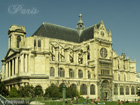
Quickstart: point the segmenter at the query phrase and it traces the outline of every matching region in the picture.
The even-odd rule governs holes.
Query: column
[[[15,61],[16,59],[15,64],[15,74],[18,74],[18,69],[19,65],[18,61],[18,57],[16,57]]]
[[[126,86],[124,86],[124,96],[126,96]]]
[[[86,79],[87,77],[87,70],[85,68],[83,71],[83,78]]]
[[[79,69],[75,68],[74,73],[74,77],[77,78],[78,78],[78,70]]]
[[[60,66],[56,65],[55,68],[55,77],[58,77],[58,67]]]
[[[24,55],[23,53],[20,57],[21,59],[20,68],[20,72],[23,73],[24,72],[23,68],[24,64]]]
[[[80,94],[80,84],[76,86],[77,88],[77,90]]]
[[[88,84],[87,87],[87,95],[90,96],[90,84]]]
[[[131,95],[131,86],[129,86],[129,95]]]
[[[28,64],[27,53],[25,56],[25,63],[24,61],[25,65],[25,72],[27,72],[27,66],[28,68],[27,62]]]
[[[65,69],[65,78],[69,78],[69,67],[65,67],[64,71]]]
[[[118,98],[120,95],[120,86],[118,84]]]
[[[6,62],[6,77],[8,77],[8,62]]]
[[[2,67],[2,79],[4,79],[5,75],[5,66],[4,68],[5,64],[3,62]],[[0,79],[1,79],[1,78],[0,77]]]
[[[11,75],[11,63],[10,60],[8,66],[9,64],[9,78]]]
[[[12,59],[12,77],[14,74],[15,69],[14,71],[15,66],[14,68],[15,63],[14,65],[14,59]]]

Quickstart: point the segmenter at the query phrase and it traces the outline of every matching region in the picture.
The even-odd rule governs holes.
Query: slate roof
[[[62,26],[49,23],[43,23],[38,29],[32,36],[39,36],[58,39],[69,41],[78,43],[94,38],[94,26],[89,27],[85,29],[82,31],[82,32],[80,36],[78,32],[76,29],[69,28]]]

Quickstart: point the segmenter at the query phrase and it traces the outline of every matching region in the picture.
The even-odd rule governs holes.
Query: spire
[[[77,29],[79,33],[79,36],[81,34],[84,29],[84,27],[85,27],[83,22],[82,19],[82,14],[79,14],[79,20],[77,24]]]

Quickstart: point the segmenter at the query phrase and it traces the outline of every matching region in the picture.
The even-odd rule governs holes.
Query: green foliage
[[[0,79],[0,94],[3,96],[8,96],[8,94],[9,94],[7,89],[6,88],[6,87],[3,82],[2,83]]]
[[[53,84],[51,84],[51,87],[50,85],[47,89],[46,87],[45,94],[44,93],[45,97],[54,98],[62,98],[62,95],[63,91],[62,93],[63,88],[63,84],[62,83],[59,87]],[[69,87],[67,88],[66,86],[66,97],[68,98],[72,98],[78,96],[79,96],[79,94],[75,87]]]
[[[55,84],[51,84],[51,86],[50,86],[47,88],[46,88],[44,96],[47,97],[48,97],[51,98],[49,97],[54,98],[60,98],[59,86],[58,88]]]
[[[140,88],[138,88],[137,93],[138,96],[140,96]]]
[[[18,97],[18,91],[14,86],[9,93],[9,96],[12,97]]]
[[[20,87],[18,93],[19,91],[19,96],[22,97],[34,97],[35,95],[34,87],[30,85],[27,85],[23,87]]]
[[[43,96],[43,91],[41,86],[37,86],[34,88],[35,94],[35,96],[39,96],[39,97]]]
[[[71,86],[67,88],[66,91],[66,97],[71,98],[78,96],[79,98],[79,93],[76,88],[77,87],[71,87]]]

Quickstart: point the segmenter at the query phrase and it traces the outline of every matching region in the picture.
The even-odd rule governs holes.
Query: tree
[[[140,88],[138,88],[137,91],[137,95],[140,96]]]
[[[9,92],[8,94],[8,91],[5,86],[3,82],[2,83],[0,79],[0,94],[4,96],[8,96]]]
[[[59,86],[58,88],[55,84],[51,84],[51,86],[50,86],[47,88],[46,88],[44,96],[54,98],[60,98]]]
[[[66,97],[68,98],[72,98],[78,96],[79,98],[79,93],[76,88],[77,87],[73,87],[71,86],[67,88],[66,89]]]
[[[38,87],[37,85],[34,89],[35,93],[35,96],[39,96],[39,97],[43,96],[43,92],[42,87],[38,85]]]
[[[18,93],[19,91],[19,96],[22,97],[34,97],[35,95],[34,87],[31,85],[25,85],[24,87],[20,87]]]
[[[10,97],[18,97],[18,91],[14,86],[9,93]]]

